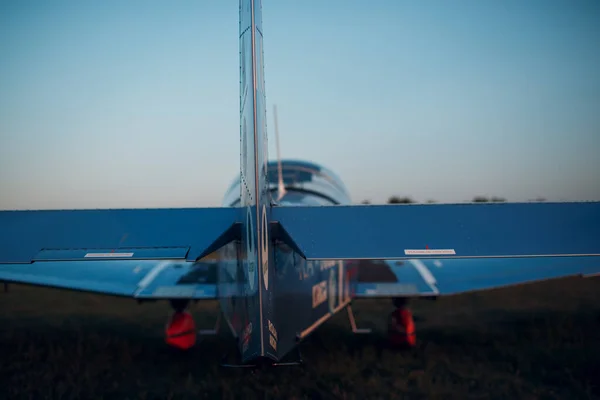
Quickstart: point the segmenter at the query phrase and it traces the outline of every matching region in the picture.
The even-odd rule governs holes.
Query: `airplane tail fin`
[[[263,44],[261,2],[254,0],[239,0],[240,90],[240,198],[242,229],[238,252],[240,256],[233,278],[241,288],[241,305],[233,306],[234,300],[227,296],[222,296],[223,309],[230,310],[229,320],[241,318],[245,320],[234,329],[240,338],[242,359],[247,360],[257,357],[271,357],[276,359],[276,351],[270,350],[269,345],[268,321],[273,318],[269,314],[271,308],[266,306],[269,296],[269,281],[274,282],[270,279],[268,224],[271,211],[271,200],[268,185],[266,116],[263,59]]]
[[[264,81],[262,23],[260,3],[253,0],[240,0],[240,100],[241,170],[241,202],[242,206],[258,207],[263,205],[270,206],[267,167],[268,158],[267,151],[268,147],[266,125],[266,115]]]

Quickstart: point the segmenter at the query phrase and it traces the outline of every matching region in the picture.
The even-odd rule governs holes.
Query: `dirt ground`
[[[416,317],[419,344],[417,349],[402,352],[385,349],[384,326],[392,305],[389,300],[356,302],[354,308],[360,325],[375,329],[369,336],[355,336],[349,331],[346,313],[341,313],[323,326],[301,346],[305,366],[252,372],[244,369],[225,369],[219,366],[223,354],[235,348],[228,333],[204,339],[191,351],[179,352],[164,345],[163,329],[170,310],[166,303],[138,304],[131,300],[64,291],[12,285],[8,293],[0,292],[0,398],[15,399],[43,398],[52,399],[183,399],[191,398],[258,399],[334,399],[440,398],[577,399],[600,398],[600,278],[574,278],[444,298],[434,301],[413,301],[412,307]],[[203,328],[210,328],[216,319],[216,302],[195,304],[196,323]]]

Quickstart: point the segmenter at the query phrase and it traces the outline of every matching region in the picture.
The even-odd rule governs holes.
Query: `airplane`
[[[268,162],[264,74],[262,5],[260,0],[239,0],[240,91],[240,173],[226,193],[222,207],[192,208],[53,210],[16,210],[0,212],[0,281],[43,286],[126,297],[140,301],[168,300],[175,311],[167,326],[167,343],[186,349],[195,343],[195,326],[187,309],[191,301],[218,300],[223,323],[236,339],[240,365],[278,365],[307,337],[335,313],[346,310],[354,332],[358,332],[351,309],[353,301],[371,298],[391,298],[401,308],[405,299],[441,296],[576,275],[586,277],[600,274],[600,202],[367,205],[353,205],[341,180],[331,171],[313,162],[294,160]]]

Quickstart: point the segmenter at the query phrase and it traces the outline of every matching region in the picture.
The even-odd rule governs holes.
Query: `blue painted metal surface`
[[[273,209],[273,220],[278,221],[293,239],[298,247],[308,259],[394,259],[419,258],[494,257],[544,256],[559,255],[600,255],[600,202],[576,203],[526,203],[358,206],[314,207],[277,207]],[[455,251],[456,255],[416,255],[405,252],[414,249],[431,251],[440,249]]]
[[[403,262],[401,266],[396,265],[396,262],[384,262],[395,276],[395,282],[374,282],[366,283],[363,278],[357,285],[356,294],[358,298],[362,294],[378,294],[384,297],[388,297],[392,295],[397,296],[401,294],[405,296],[416,296],[435,295],[437,291],[436,287],[429,284],[421,272],[410,262]]]
[[[396,277],[397,282],[361,282],[357,284],[356,298],[391,297],[409,297],[451,295],[466,292],[485,290],[511,285],[529,283],[543,280],[573,276],[594,276],[600,273],[600,257],[590,257],[553,257],[498,259],[441,259],[437,260],[429,259],[424,260],[416,259],[405,261],[400,267],[393,262],[388,262],[389,267]],[[425,269],[434,278],[431,285],[426,283],[422,272],[414,266],[420,264],[421,269]]]
[[[153,261],[149,260],[112,260],[110,261],[43,261],[25,265],[21,264],[0,264],[0,279],[10,282],[23,283],[120,296],[151,299],[166,299],[182,297],[183,292],[187,298],[196,299],[216,299],[216,286],[214,280],[207,280],[205,275],[193,273],[200,269],[208,270],[206,265],[182,261],[170,260]]]
[[[240,210],[235,208],[192,208],[188,209],[127,209],[105,210],[52,210],[30,211],[0,211],[0,263],[29,263],[43,250],[51,249],[55,250],[98,249],[189,247],[187,260],[194,260],[239,218]]]
[[[220,250],[220,256],[231,261],[224,261],[219,268],[219,291],[224,294],[219,297],[223,315],[239,340],[238,344],[243,363],[260,357],[277,360],[277,347],[269,339],[269,325],[272,319],[272,270],[270,258],[271,250],[268,227],[271,211],[267,172],[267,144],[265,94],[263,59],[262,19],[260,2],[245,0],[240,2],[239,13],[240,76],[240,168],[238,200],[243,213],[239,219],[242,225],[240,242],[230,243]],[[225,289],[232,286],[237,288],[231,292]]]
[[[299,341],[305,338],[329,318],[339,311],[351,301],[353,292],[355,288],[352,281],[353,268],[340,261],[307,261],[283,244],[275,247],[275,257],[277,265],[274,286],[275,300],[274,305],[275,324],[278,334],[278,356],[283,357],[297,345]]]
[[[600,272],[600,257],[541,257],[532,259],[528,258],[472,260],[440,260],[437,264],[433,261],[427,260],[430,265],[429,269],[436,278],[438,288],[441,294],[453,294],[470,291],[490,289],[498,287],[531,282],[548,279],[571,276],[583,276],[596,274]]]

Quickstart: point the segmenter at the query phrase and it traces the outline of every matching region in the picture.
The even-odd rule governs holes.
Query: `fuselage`
[[[268,309],[268,315],[258,314],[250,302],[257,290],[261,290],[256,275],[264,272],[242,260],[251,258],[244,254],[246,248],[238,244],[229,244],[222,249],[219,277],[219,295],[222,312],[234,335],[238,337],[240,352],[245,363],[260,358],[267,358],[273,361],[278,361],[292,350],[299,342],[330,317],[349,303],[353,294],[356,271],[346,263],[339,261],[307,261],[284,243],[272,242],[270,246],[270,260],[268,275],[260,278],[270,281],[260,300],[260,309]],[[314,163],[295,160],[283,160],[281,165],[286,194],[277,202],[278,178],[278,163],[273,161],[267,164],[268,178],[271,201],[274,207],[305,206],[324,206],[347,205],[352,201],[342,181],[331,171]],[[241,194],[240,179],[236,178],[224,196],[223,207],[239,207]],[[252,332],[256,333],[257,323],[262,326],[261,339],[253,341]]]

